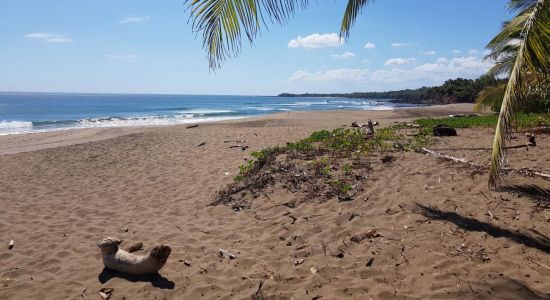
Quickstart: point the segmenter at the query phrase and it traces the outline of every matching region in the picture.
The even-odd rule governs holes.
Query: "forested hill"
[[[459,78],[447,80],[443,85],[432,87],[423,87],[416,89],[408,89],[395,91],[379,92],[360,92],[340,94],[339,93],[331,94],[319,94],[315,93],[297,94],[282,93],[277,96],[283,97],[333,97],[356,98],[387,99],[391,99],[398,102],[434,104],[461,103],[470,103],[474,102],[479,92],[484,88],[488,86],[496,85],[500,80],[494,78],[489,76],[482,76],[475,80]]]

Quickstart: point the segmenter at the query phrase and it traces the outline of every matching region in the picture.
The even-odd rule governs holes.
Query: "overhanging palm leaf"
[[[243,31],[251,45],[263,27],[267,27],[265,20],[269,19],[272,23],[285,24],[296,11],[306,8],[310,1],[306,0],[185,0],[191,10],[191,17],[193,21],[193,31],[203,33],[203,46],[208,54],[209,65],[211,69],[217,69],[224,60],[235,56],[241,51],[241,36]],[[374,0],[349,0],[342,23],[340,37],[347,37],[352,26],[357,16],[363,7]]]
[[[506,84],[502,83],[494,86],[490,86],[483,89],[478,95],[474,107],[474,111],[482,111],[489,107],[492,111],[497,111],[502,103],[503,98],[506,90]]]
[[[505,150],[514,114],[524,102],[528,93],[529,88],[526,83],[532,80],[533,77],[544,76],[548,76],[550,71],[550,25],[550,0],[538,0],[526,8],[515,19],[510,22],[498,37],[505,37],[516,36],[518,32],[518,24],[524,24],[519,33],[521,43],[506,88],[500,112],[493,145],[491,167],[489,181],[489,186],[493,188],[500,188],[501,180],[500,172],[505,156]]]
[[[348,38],[351,29],[357,17],[362,10],[364,6],[370,3],[374,2],[374,0],[349,0],[345,11],[341,26],[340,33],[340,38]]]
[[[308,4],[308,0],[279,0],[275,1],[263,0],[185,0],[191,10],[191,16],[193,20],[193,30],[196,32],[202,31],[203,39],[203,46],[208,54],[209,65],[211,69],[216,69],[220,67],[220,63],[226,59],[236,56],[241,51],[241,36],[243,30],[249,42],[252,43],[254,39],[260,32],[261,27],[266,25],[264,14],[273,23],[285,24],[296,10],[305,8]]]
[[[308,0],[279,0],[275,1],[263,0],[185,0],[191,10],[191,16],[193,20],[193,30],[196,32],[202,31],[203,39],[203,47],[207,50],[210,68],[215,69],[219,68],[221,62],[228,58],[235,56],[240,52],[242,31],[244,31],[249,42],[252,43],[254,39],[260,32],[261,27],[266,25],[264,15],[267,15],[269,20],[273,23],[285,24],[296,10],[305,8],[308,4]]]

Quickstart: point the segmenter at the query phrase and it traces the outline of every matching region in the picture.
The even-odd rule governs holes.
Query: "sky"
[[[483,59],[486,44],[499,30],[503,22],[512,16],[505,8],[507,0],[379,0],[364,9],[351,32],[350,38],[344,41],[338,40],[338,31],[347,0],[316,0],[305,11],[299,11],[285,26],[271,25],[251,46],[244,42],[240,56],[223,63],[221,68],[213,73],[209,68],[206,54],[202,47],[201,35],[193,32],[190,14],[183,0],[0,0],[0,91],[40,92],[142,93],[187,94],[275,95],[280,93],[382,91],[438,85],[451,78],[478,78],[491,64]]]

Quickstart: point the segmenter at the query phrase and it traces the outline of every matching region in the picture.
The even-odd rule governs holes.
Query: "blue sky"
[[[506,0],[469,0],[453,1],[431,0],[380,0],[365,9],[354,27],[349,40],[341,44],[336,37],[346,0],[319,0],[305,11],[299,13],[284,27],[275,25],[264,31],[252,47],[246,44],[238,58],[225,62],[216,73],[210,72],[200,37],[192,32],[188,11],[181,0],[168,1],[140,0],[0,0],[0,91],[85,92],[272,95],[282,92],[333,92],[378,91],[436,85],[451,77],[476,78],[487,69],[489,63],[482,61],[484,46],[498,31],[502,22],[511,17],[505,9]]]

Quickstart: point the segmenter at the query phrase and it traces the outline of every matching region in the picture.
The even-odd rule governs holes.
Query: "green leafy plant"
[[[352,169],[351,165],[347,164],[344,164],[342,167],[342,171],[345,176],[349,176],[352,175]]]

